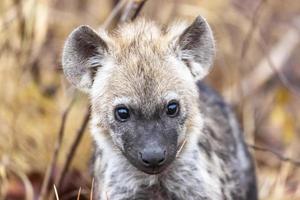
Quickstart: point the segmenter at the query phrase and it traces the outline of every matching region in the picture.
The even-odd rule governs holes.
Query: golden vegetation
[[[299,124],[300,112],[299,102],[300,92],[299,42],[300,38],[300,3],[295,0],[278,1],[264,0],[216,0],[212,1],[196,0],[153,0],[146,2],[140,14],[164,24],[178,18],[191,19],[200,14],[206,17],[212,26],[214,31],[218,49],[215,67],[207,80],[231,102],[240,117],[248,144],[268,148],[263,150],[258,148],[254,153],[256,160],[260,195],[261,199],[283,200],[300,199],[300,163],[287,162],[272,154],[268,149],[295,160],[300,159],[300,128]],[[71,30],[81,24],[88,24],[95,28],[99,27],[108,16],[117,1],[91,0],[84,1],[76,0],[1,0],[0,6],[0,198],[23,199],[25,194],[28,200],[37,195],[44,174],[50,163],[61,121],[61,115],[75,94],[76,100],[67,119],[65,134],[63,138],[55,173],[60,170],[75,134],[81,123],[87,103],[86,96],[74,92],[64,79],[61,69],[60,55],[64,40]],[[68,191],[75,199],[81,186],[81,196],[90,196],[89,185],[88,161],[90,157],[91,148],[89,135],[86,133],[81,141],[72,164],[73,171],[69,174],[76,183],[73,191]],[[84,177],[82,182],[79,177]]]

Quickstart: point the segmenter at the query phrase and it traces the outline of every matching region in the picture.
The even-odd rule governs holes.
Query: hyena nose
[[[139,158],[142,164],[147,167],[158,167],[164,164],[166,159],[166,150],[156,150],[150,149],[152,150],[145,150],[141,152],[139,152]]]

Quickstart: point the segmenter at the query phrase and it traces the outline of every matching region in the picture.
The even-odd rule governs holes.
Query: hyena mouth
[[[168,166],[169,165],[164,165],[160,167],[147,167],[149,168],[143,167],[143,169],[140,168],[140,170],[144,172],[145,173],[152,175],[159,174],[163,172]]]

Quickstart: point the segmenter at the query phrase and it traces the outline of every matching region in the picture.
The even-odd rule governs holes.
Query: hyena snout
[[[139,161],[146,167],[151,167],[156,168],[161,166],[165,163],[167,154],[167,152],[166,148],[156,147],[152,148],[146,148],[139,152]]]
[[[174,160],[176,155],[177,143],[177,133],[173,131],[165,132],[165,130],[150,129],[137,129],[135,133],[137,137],[127,138],[124,142],[125,146],[124,153],[126,157],[135,167],[144,172],[148,174],[156,174],[160,173],[166,169]]]
[[[138,160],[139,166],[138,168],[146,173],[151,174],[156,174],[160,173],[173,161],[174,157],[172,154],[174,154],[174,152],[170,151],[169,144],[161,144],[150,141],[148,141],[148,143],[141,146],[140,147],[138,151]]]

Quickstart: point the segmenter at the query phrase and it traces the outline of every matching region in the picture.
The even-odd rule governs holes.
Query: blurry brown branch
[[[2,18],[1,16],[0,23],[0,32],[6,29],[7,26],[11,23],[17,18],[18,14],[17,6],[15,5],[7,11],[6,12]]]
[[[59,200],[59,196],[55,185],[53,185],[55,195],[56,199],[57,200]]]
[[[240,84],[244,95],[244,97],[248,97],[252,95],[265,83],[271,78],[272,78],[274,74],[277,74],[284,85],[296,94],[297,94],[296,89],[292,87],[287,80],[283,75],[282,72],[284,65],[292,54],[292,53],[296,48],[299,42],[300,38],[299,31],[292,27],[287,29],[285,33],[275,45],[271,48],[270,52],[268,52],[265,44],[260,41],[260,44],[263,45],[263,50],[266,56],[260,61],[255,69],[248,76],[244,78]],[[225,91],[225,94],[229,94],[232,89],[237,87],[234,86]],[[235,99],[233,103],[236,103],[237,99]]]
[[[266,147],[263,147],[251,144],[247,144],[248,146],[249,147],[257,151],[260,151],[270,153],[277,157],[280,161],[288,162],[298,167],[300,167],[300,160],[296,160],[285,156],[274,150]]]
[[[252,39],[253,39],[253,35],[258,26],[259,22],[262,12],[263,9],[266,4],[267,0],[260,0],[257,7],[255,9],[253,15],[251,19],[251,23],[248,31],[242,44],[241,49],[240,61],[243,62],[245,57],[247,53]],[[236,88],[238,91],[238,96],[234,96],[232,104],[236,104],[238,100],[240,102],[238,103],[242,106],[244,98],[248,95],[245,94],[245,88],[243,87],[244,83],[244,79],[238,79],[237,83],[233,86],[227,90],[225,92],[225,96],[229,94],[231,94],[232,88]],[[243,77],[241,76],[242,74],[241,67],[237,69],[240,75],[239,77]]]
[[[23,183],[23,184],[25,188],[25,194],[26,194],[25,198],[26,200],[30,200],[34,199],[34,191],[32,183],[30,181],[26,175],[26,174],[23,173],[16,169],[14,169],[15,174],[20,178]]]
[[[62,115],[61,123],[56,142],[51,160],[50,165],[49,165],[44,178],[40,194],[38,199],[40,200],[44,199],[45,195],[46,195],[49,184],[50,184],[51,176],[53,174],[55,166],[57,162],[59,152],[62,144],[62,140],[64,135],[65,126],[68,115],[73,105],[74,101],[74,96],[71,101],[67,107],[64,111]]]
[[[77,148],[80,142],[84,132],[87,126],[89,120],[90,114],[90,110],[88,107],[87,109],[80,127],[77,131],[76,135],[73,142],[72,142],[70,147],[67,153],[67,158],[63,165],[62,171],[58,177],[56,184],[59,187],[57,188],[61,188],[64,178],[71,164],[73,158],[75,154]]]
[[[81,188],[80,186],[77,197],[77,200],[80,200]]]
[[[296,88],[293,85],[289,80],[284,74],[280,68],[276,66],[272,59],[270,57],[266,43],[262,36],[262,35],[260,32],[260,37],[262,42],[260,44],[263,51],[265,55],[270,68],[273,71],[274,75],[275,73],[279,79],[286,88],[293,94],[299,98],[300,98],[300,91]],[[300,34],[299,31],[296,31],[291,29],[287,34],[286,40],[292,40],[290,42],[292,45],[293,39],[295,42],[294,44],[296,45],[300,42],[296,42],[297,39],[297,38],[300,39],[299,34]],[[298,19],[299,21],[300,19],[300,18]],[[300,27],[299,28],[300,30]],[[290,53],[291,55],[291,52]]]
[[[256,8],[252,17],[251,24],[249,30],[246,35],[246,36],[242,45],[241,56],[240,55],[242,61],[244,57],[245,57],[249,47],[249,45],[252,39],[252,37],[256,29],[264,6],[267,1],[268,0],[261,0]]]
[[[113,9],[110,14],[104,22],[100,27],[99,29],[102,30],[100,29],[104,30],[109,28],[113,22],[114,19],[120,14],[121,14],[120,20],[116,23],[122,23],[133,20],[137,17],[145,3],[146,3],[146,0],[120,0],[116,6]]]
[[[94,184],[94,179],[93,177],[92,182],[90,194],[90,200],[93,200],[93,196]]]
[[[3,176],[8,172],[11,174],[14,174],[15,177],[19,179],[24,187],[24,199],[26,200],[30,200],[34,199],[34,188],[32,183],[26,174],[17,168],[9,157],[4,156],[0,161],[0,186],[3,186],[1,184],[5,185],[4,181],[2,181]],[[4,198],[3,198],[5,193],[1,190],[2,188],[0,187],[0,199],[6,199]]]
[[[285,34],[278,43],[274,46],[270,52],[269,52],[265,41],[264,41],[260,30],[259,29],[260,43],[261,47],[266,57],[261,61],[259,63],[252,73],[242,80],[240,84],[241,91],[244,97],[250,96],[254,93],[267,81],[276,74],[285,87],[289,90],[295,95],[299,97],[300,93],[289,81],[284,75],[282,71],[284,64],[288,59],[296,47],[299,42],[300,38],[299,34],[299,30],[297,31],[292,27],[287,30]],[[251,26],[248,32],[242,45],[241,56],[241,61],[245,57],[247,52],[254,33],[257,28],[258,23],[262,12],[263,6],[266,4],[267,0],[261,0],[259,4],[255,10],[252,19]],[[296,28],[300,29],[299,22],[300,18],[296,18],[296,22],[295,24]]]
[[[273,47],[269,53],[265,52],[266,55],[264,59],[260,61],[260,62],[252,73],[243,80],[242,85],[243,90],[246,96],[250,96],[256,91],[268,80],[273,76],[275,72],[281,73],[285,63],[291,55],[294,50],[299,42],[300,37],[298,32],[293,28],[289,28],[286,32],[282,37],[278,43]],[[266,48],[263,49],[266,51]]]
[[[132,0],[128,2],[121,16],[120,21],[122,23],[133,20],[137,17],[147,0]]]
[[[127,0],[120,0],[118,3],[113,9],[110,14],[106,19],[102,25],[101,25],[100,29],[106,30],[104,29],[106,29],[111,25],[113,20],[120,12],[127,2]]]

